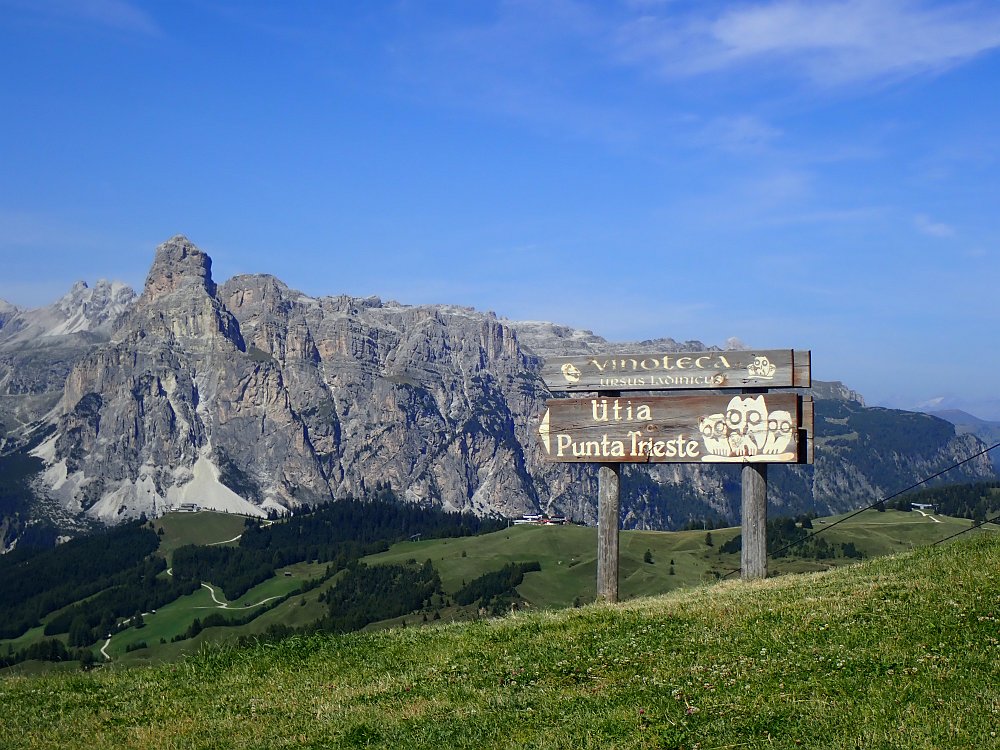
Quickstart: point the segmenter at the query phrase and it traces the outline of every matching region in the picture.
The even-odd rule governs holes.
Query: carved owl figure
[[[757,356],[747,369],[750,376],[768,379],[772,379],[776,371],[776,366],[769,361],[768,357],[764,356]]]
[[[766,441],[763,448],[763,453],[772,455],[786,452],[792,442],[795,431],[793,430],[791,414],[787,411],[780,410],[771,411],[768,417],[768,431]]]
[[[725,418],[731,456],[751,456],[759,454],[766,444],[768,432],[768,410],[763,395],[755,397],[747,397],[735,396],[729,403]]]
[[[707,416],[699,418],[699,429],[702,435],[703,442],[708,453],[716,455],[730,456],[730,449],[727,437],[726,417],[721,412]]]

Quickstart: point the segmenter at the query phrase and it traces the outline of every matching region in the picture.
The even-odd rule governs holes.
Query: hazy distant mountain
[[[19,312],[19,308],[9,303],[4,300],[0,299],[0,332],[4,328],[7,322]]]
[[[77,285],[55,305],[31,311],[0,307],[0,480],[7,462],[30,451],[42,468],[33,478],[32,515],[67,524],[78,518],[111,522],[145,513],[152,516],[183,502],[255,515],[326,501],[387,481],[409,502],[486,514],[514,515],[545,509],[591,522],[596,516],[596,467],[543,462],[535,429],[549,394],[538,375],[543,356],[641,347],[648,350],[701,350],[705,344],[667,339],[619,344],[554,323],[501,321],[493,314],[450,305],[411,306],[369,298],[306,296],[269,275],[239,276],[216,286],[209,257],[180,235],[158,247],[141,296],[117,284]],[[771,467],[771,502],[788,510],[846,510],[974,452],[981,444],[972,434],[958,435],[950,423],[924,415],[865,407],[862,398],[839,383],[817,383],[817,461],[815,467]],[[712,514],[735,520],[738,510],[738,468],[675,465],[624,468],[623,514],[625,526],[667,527]],[[985,458],[966,465],[951,478],[994,478]],[[0,518],[12,508],[0,489]]]
[[[953,409],[931,412],[932,415],[945,420],[955,425],[957,435],[973,434],[989,446],[993,446],[1000,442],[1000,421],[993,421],[985,420],[961,410]],[[989,454],[994,467],[1000,472],[1000,447],[992,450]]]
[[[22,309],[0,301],[0,425],[7,425],[7,430],[0,429],[0,447],[11,431],[20,432],[27,426],[36,424],[58,402],[70,370],[78,358],[109,340],[114,326],[135,299],[135,292],[121,283],[99,280],[92,289],[84,281],[77,282],[67,294],[52,305],[34,309]]]
[[[964,426],[979,427],[993,425],[1000,425],[1000,422],[993,422],[986,420],[980,418],[961,410],[955,409],[946,409],[948,410],[931,411],[927,413],[950,422],[958,426]]]

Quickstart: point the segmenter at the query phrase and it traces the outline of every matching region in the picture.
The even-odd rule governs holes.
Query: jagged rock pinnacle
[[[157,247],[154,261],[146,280],[144,294],[147,299],[155,299],[189,285],[198,285],[210,295],[214,297],[216,288],[211,275],[212,259],[182,235],[177,235]]]

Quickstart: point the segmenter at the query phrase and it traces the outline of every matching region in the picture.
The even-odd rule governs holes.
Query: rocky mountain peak
[[[2,299],[0,299],[0,329],[2,329],[8,320],[19,312],[19,308],[9,303]]]
[[[68,293],[55,303],[54,307],[66,320],[45,335],[57,335],[86,330],[94,330],[111,326],[125,311],[135,298],[135,292],[126,284],[99,279],[91,289],[85,281],[78,281],[73,285]]]
[[[812,387],[810,394],[817,399],[824,399],[855,402],[865,407],[865,401],[862,395],[856,391],[852,390],[843,383],[839,381],[832,381],[826,382],[813,380]]]
[[[108,338],[114,327],[135,300],[136,294],[127,284],[100,279],[91,289],[85,281],[77,281],[64,296],[49,306],[26,310],[0,303],[0,344],[22,344],[43,338],[57,338],[75,335],[86,335],[96,341]]]
[[[188,286],[203,288],[210,296],[215,296],[216,286],[212,279],[211,270],[212,262],[210,257],[182,235],[176,235],[156,248],[155,258],[146,280],[143,296],[150,302]]]

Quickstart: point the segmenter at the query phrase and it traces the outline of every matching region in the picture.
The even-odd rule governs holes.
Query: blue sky
[[[96,0],[0,0],[0,298],[25,306],[47,305],[78,279],[114,278],[141,287],[156,244],[181,232],[214,257],[217,281],[238,273],[267,272],[310,294],[373,294],[407,303],[461,303],[514,319],[544,319],[584,328],[618,341],[668,336],[721,345],[732,336],[759,348],[812,348],[815,378],[843,380],[876,404],[912,407],[935,400],[999,420],[1000,326],[1000,4],[986,0],[772,0],[729,2],[671,0],[455,2],[270,2]]]

